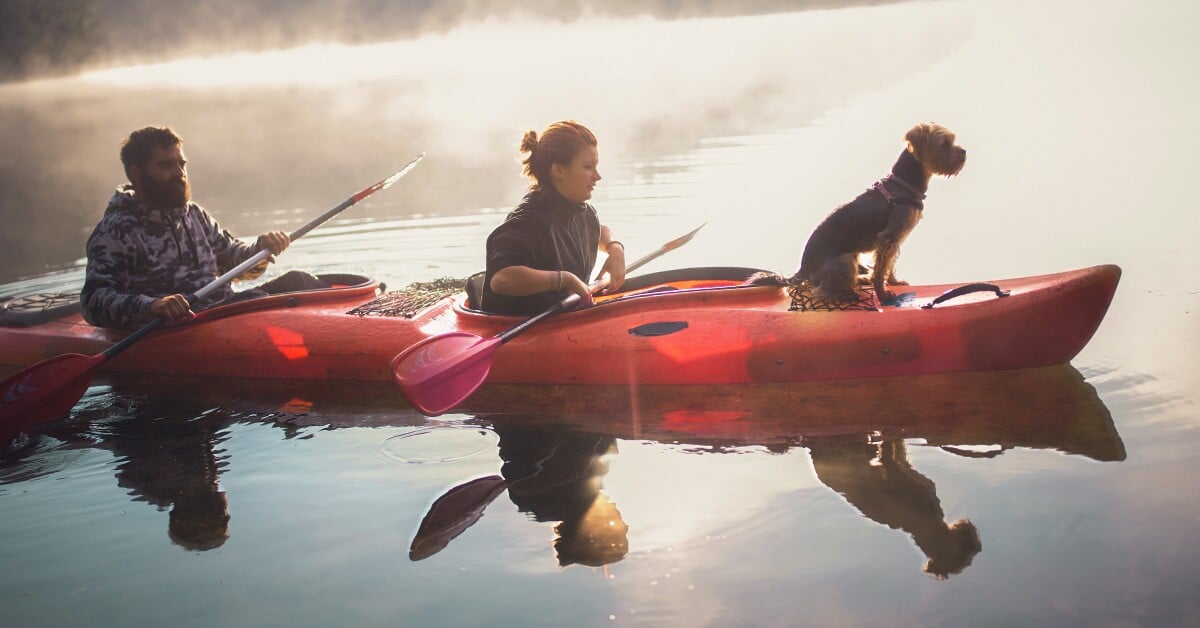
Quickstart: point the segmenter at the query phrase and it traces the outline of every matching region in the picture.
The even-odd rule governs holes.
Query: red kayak
[[[596,306],[557,315],[496,351],[487,384],[640,384],[667,385],[793,382],[1035,367],[1068,363],[1092,337],[1107,311],[1122,272],[1114,265],[1106,265],[1053,274],[969,284],[899,286],[897,303],[879,304],[867,289],[857,309],[824,310],[781,288],[742,285],[755,268],[691,268],[630,277],[620,293],[598,298]],[[473,299],[463,289],[430,290],[427,285],[384,294],[378,282],[354,275],[329,275],[335,288],[274,296],[213,308],[186,323],[164,327],[104,365],[100,372],[308,380],[391,381],[391,359],[417,341],[455,330],[490,338],[521,321],[472,310]],[[0,309],[0,367],[13,371],[64,353],[95,354],[120,341],[124,333],[92,327],[82,320],[76,303],[56,304],[53,299],[29,297],[11,300]],[[32,303],[35,314],[22,311]]]

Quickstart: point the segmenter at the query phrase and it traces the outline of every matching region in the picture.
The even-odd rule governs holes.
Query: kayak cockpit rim
[[[746,288],[758,288],[758,286],[743,284],[752,274],[765,272],[761,269],[745,267],[692,267],[662,271],[629,277],[616,295],[598,300],[592,308],[668,292]],[[476,308],[482,288],[483,272],[471,276],[463,293],[454,298],[453,308],[457,313],[472,316],[480,316],[501,320],[519,320],[525,317],[491,313]],[[707,284],[678,288],[669,285],[675,282],[712,282]]]

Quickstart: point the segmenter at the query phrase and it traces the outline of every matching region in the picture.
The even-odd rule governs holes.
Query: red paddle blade
[[[39,424],[65,416],[84,394],[92,381],[92,372],[106,360],[104,353],[93,355],[65,354],[40,362],[11,376],[0,383],[0,438],[6,439]]]
[[[416,409],[429,416],[439,416],[468,398],[485,380],[490,370],[492,355],[502,342],[498,337],[485,339],[467,332],[450,332],[418,342],[396,356],[391,363],[393,378],[407,399]]]

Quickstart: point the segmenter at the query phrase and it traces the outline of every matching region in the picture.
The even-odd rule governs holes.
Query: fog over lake
[[[1200,618],[1194,598],[1200,506],[1190,461],[1198,425],[1200,283],[1194,246],[1200,215],[1188,206],[1199,161],[1200,5],[1190,2],[949,0],[782,11],[766,2],[687,15],[596,9],[544,18],[469,3],[413,8],[420,25],[360,40],[321,38],[269,48],[200,51],[192,38],[169,58],[90,67],[82,74],[0,84],[0,299],[31,291],[77,290],[82,281],[84,242],[123,176],[117,146],[130,130],[150,124],[170,125],[184,137],[194,198],[239,237],[296,227],[424,152],[425,160],[401,182],[298,242],[272,268],[367,274],[394,286],[482,270],[485,237],[524,192],[516,147],[523,131],[561,119],[579,119],[598,136],[602,179],[591,202],[634,257],[708,220],[697,239],[646,269],[731,265],[791,272],[814,225],[889,171],[912,124],[934,120],[954,130],[969,156],[960,176],[931,181],[922,221],[902,247],[898,274],[913,283],[964,283],[1118,263],[1123,277],[1103,325],[1072,365],[1044,373],[966,376],[876,396],[866,384],[815,389],[805,409],[755,408],[749,415],[793,426],[793,440],[768,442],[750,433],[665,433],[660,423],[578,416],[532,418],[556,426],[526,437],[549,451],[585,451],[562,484],[600,490],[594,509],[625,525],[626,554],[602,565],[564,564],[556,539],[584,524],[505,492],[470,528],[428,559],[409,560],[409,545],[429,505],[455,485],[499,472],[516,436],[496,417],[463,412],[430,424],[401,404],[361,405],[361,393],[239,389],[201,382],[95,386],[71,416],[0,462],[1,597],[16,625],[321,625],[434,624],[611,625],[622,622],[682,625],[1194,625]],[[185,548],[167,534],[171,501],[136,481],[143,468],[176,489],[198,474],[228,502],[228,540],[212,551]],[[929,522],[942,534],[958,519],[970,519],[983,544],[966,566],[942,580],[929,575]],[[847,400],[854,416],[896,418],[896,432],[822,435],[813,427],[838,410],[828,400]]]

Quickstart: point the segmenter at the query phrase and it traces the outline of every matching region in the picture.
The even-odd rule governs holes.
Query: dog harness
[[[923,210],[923,200],[926,196],[919,192],[909,184],[893,174],[889,174],[873,184],[871,188],[880,194],[891,207],[900,204],[910,205],[918,210]],[[906,198],[898,197],[890,192],[884,184],[889,181],[894,182],[913,195],[913,198]]]

